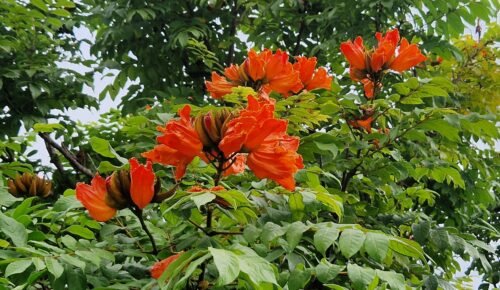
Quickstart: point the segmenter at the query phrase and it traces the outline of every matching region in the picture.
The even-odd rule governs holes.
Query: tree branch
[[[299,27],[299,30],[295,45],[293,52],[294,57],[295,56],[298,55],[300,48],[300,43],[306,27],[305,22],[305,15],[301,18],[301,19]],[[300,9],[299,12],[303,14],[305,14],[306,11],[306,8],[305,8],[307,4],[305,0],[303,4],[303,9]]]
[[[232,38],[236,35],[237,27],[239,22],[238,11],[238,5],[237,0],[233,0],[233,5],[231,9],[232,20],[231,23],[229,34]],[[231,44],[229,48],[226,62],[226,66],[230,66],[234,61],[234,58],[235,42],[231,40]]]
[[[84,166],[77,160],[76,156],[67,149],[58,144],[54,139],[52,139],[48,133],[39,133],[39,135],[46,143],[47,144],[55,149],[61,153],[68,161],[74,169],[90,177],[94,176],[93,172],[88,168]],[[49,154],[50,156],[50,151]]]
[[[46,148],[50,158],[50,162],[55,165],[56,168],[59,172],[62,178],[63,178],[66,180],[67,180],[65,172],[64,167],[61,162],[59,158],[55,152],[53,147],[51,146],[49,142],[47,142],[44,138]]]

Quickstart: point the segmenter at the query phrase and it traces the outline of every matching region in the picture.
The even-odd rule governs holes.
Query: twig
[[[60,145],[54,140],[52,139],[48,133],[39,133],[39,136],[47,143],[52,147],[58,151],[65,157],[75,170],[79,171],[84,174],[90,177],[93,177],[94,175],[91,170],[82,165],[76,158],[74,154],[70,152],[67,148],[65,148]]]
[[[156,244],[154,238],[147,227],[144,220],[142,212],[142,209],[136,208],[131,208],[132,212],[137,216],[140,222],[142,229],[145,231],[149,238],[151,242],[153,249],[153,253],[155,256],[158,252]]]

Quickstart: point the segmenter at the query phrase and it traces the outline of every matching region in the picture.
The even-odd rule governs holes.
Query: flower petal
[[[153,150],[144,153],[141,155],[153,161],[167,165],[172,165],[176,167],[176,171],[175,176],[177,180],[184,176],[187,165],[197,156],[203,156],[202,151],[203,145],[198,135],[193,126],[190,116],[191,107],[188,104],[179,111],[180,119],[176,120],[170,120],[165,127],[157,128],[164,134],[156,139],[161,144],[156,146]]]
[[[152,163],[148,160],[145,166],[138,163],[137,159],[133,158],[129,160],[130,166],[130,177],[131,181],[130,192],[132,201],[141,209],[145,207],[150,203],[154,196],[155,175],[152,169]]]
[[[111,207],[105,202],[106,192],[106,180],[99,175],[96,175],[92,180],[90,185],[82,183],[77,183],[76,188],[76,197],[84,206],[88,210],[91,217],[96,220],[102,222],[106,221],[110,219],[115,215],[117,210]]]

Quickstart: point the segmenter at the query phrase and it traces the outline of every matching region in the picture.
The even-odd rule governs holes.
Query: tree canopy
[[[458,289],[472,288],[471,272],[481,275],[480,289],[500,286],[500,218],[498,131],[499,84],[498,53],[499,26],[494,21],[500,7],[497,1],[415,1],[244,0],[132,1],[4,0],[0,4],[0,289]],[[78,122],[69,109],[96,108],[107,98],[120,98],[120,104],[91,123]],[[84,88],[98,85],[97,74],[113,76],[113,81],[97,95],[86,94]],[[94,42],[77,36],[82,28],[92,31]],[[90,44],[90,59],[81,49]],[[50,163],[38,159],[41,153]]]

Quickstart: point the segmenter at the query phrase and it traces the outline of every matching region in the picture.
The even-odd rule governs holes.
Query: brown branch
[[[64,176],[63,174],[64,172],[64,168],[59,158],[56,154],[53,147],[45,140],[45,145],[50,158],[50,162],[54,164],[55,165],[57,170]]]
[[[93,172],[88,168],[84,166],[77,160],[76,156],[72,153],[66,148],[57,143],[54,139],[52,139],[48,133],[39,133],[39,135],[45,142],[58,151],[65,157],[74,169],[90,177],[94,176]]]
[[[237,29],[238,23],[239,25],[238,9],[238,5],[237,0],[233,0],[233,5],[231,9],[231,11],[232,19],[229,33],[230,37],[235,37]],[[230,66],[234,61],[235,41],[231,41],[231,44],[229,48],[226,62],[226,66]]]
[[[299,26],[299,30],[294,48],[293,53],[294,56],[298,55],[300,48],[300,43],[302,39],[306,27],[305,22],[306,6],[307,4],[305,0],[303,4],[304,6],[304,8],[299,10],[300,14],[304,14],[301,18],[300,24]]]

